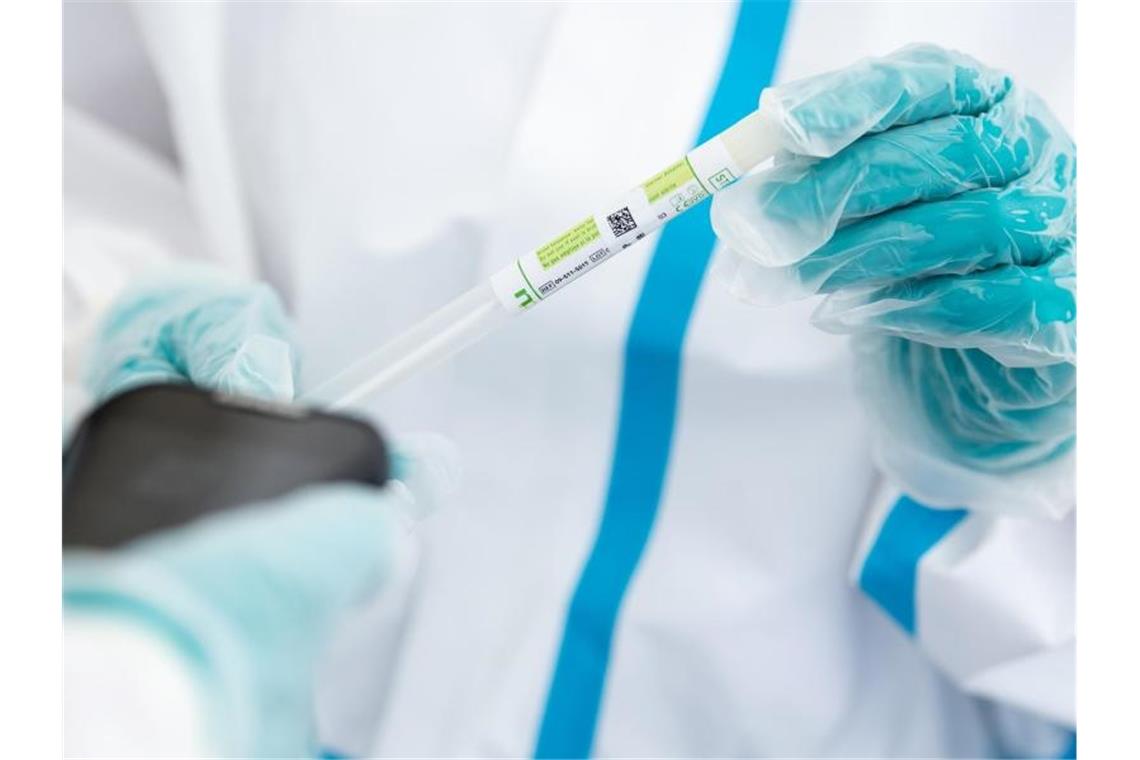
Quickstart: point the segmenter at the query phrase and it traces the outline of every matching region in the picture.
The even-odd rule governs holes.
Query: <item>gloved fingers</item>
[[[896,436],[909,440],[911,444],[978,471],[1000,473],[1042,464],[1070,450],[1074,442],[1075,404],[1075,368],[1065,363],[1038,368],[1008,368],[980,350],[940,348],[894,337],[873,336],[856,341],[856,353],[859,358],[861,391],[883,423],[890,425]]]
[[[159,382],[189,382],[227,392],[284,401],[292,399],[296,359],[289,333],[289,324],[279,300],[268,286],[238,281],[217,271],[199,267],[182,267],[140,284],[119,298],[104,320],[93,347],[88,383],[97,397],[106,397],[138,385]]]
[[[938,414],[948,433],[960,439],[996,446],[1013,441],[1031,441],[1071,434],[1075,399],[1074,368],[1066,363],[1043,368],[1025,367],[1010,369],[978,349],[945,349],[909,342],[913,355],[908,382],[914,383],[931,406],[931,413]],[[1051,383],[1053,374],[1070,374],[1070,382]],[[1062,367],[1061,373],[1052,373],[1052,367]]]
[[[943,201],[915,204],[841,227],[826,243],[806,258],[789,266],[789,286],[804,294],[835,292],[843,288],[877,286],[914,278],[936,275],[964,274],[1009,265],[1035,266],[1072,252],[1075,240],[1074,211],[1070,197],[1055,190],[1016,186],[973,191]]]
[[[150,563],[210,604],[242,638],[267,645],[283,637],[299,642],[307,631],[317,637],[337,612],[379,590],[389,573],[398,545],[407,539],[405,496],[391,489],[344,483],[311,486],[274,501],[256,504],[202,519],[183,527],[138,540],[123,549],[130,559]]]
[[[800,159],[778,165],[747,178],[716,196],[712,213],[713,229],[735,252],[765,266],[780,266],[804,260],[850,223],[923,201],[943,200],[978,188],[1000,188],[1031,173],[1041,163],[1051,169],[1056,157],[1068,157],[1068,171],[1072,173],[1072,142],[1039,100],[1016,89],[989,111],[977,116],[951,115],[863,137],[835,156],[814,163]],[[1052,172],[1039,183],[1055,187]]]
[[[1076,363],[1075,319],[1075,282],[1071,255],[1064,255],[1047,264],[1036,266],[1008,266],[960,276],[950,275],[903,281],[882,287],[841,291],[827,297],[813,315],[813,322],[826,331],[838,333],[868,333],[896,336],[942,348],[978,348],[1010,367],[1034,367],[1063,362]]]
[[[831,157],[864,135],[953,114],[979,114],[1000,101],[1011,87],[1011,80],[1006,74],[986,66],[967,55],[928,44],[919,44],[905,47],[881,58],[865,58],[846,68],[765,89],[760,98],[759,112],[777,129],[783,149],[798,155],[817,157]]]
[[[1050,407],[1065,399],[1073,397],[1076,389],[1076,366],[1067,362],[1033,367],[1012,367],[1004,365],[983,351],[975,349],[943,349],[915,343],[913,351],[939,355],[941,364],[955,363],[955,369],[974,386],[981,389],[979,406],[1000,414],[1017,414],[1035,411]]]

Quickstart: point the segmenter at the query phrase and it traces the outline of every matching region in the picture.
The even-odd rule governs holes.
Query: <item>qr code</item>
[[[607,216],[607,221],[615,237],[622,235],[636,229],[637,225],[631,212],[628,207],[625,207]]]

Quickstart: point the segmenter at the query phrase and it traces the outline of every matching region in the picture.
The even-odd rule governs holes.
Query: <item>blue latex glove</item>
[[[816,293],[827,294],[813,318],[826,331],[856,334],[862,387],[876,417],[886,464],[917,495],[938,503],[969,496],[984,498],[985,484],[976,489],[944,489],[947,481],[978,476],[978,483],[1046,465],[1072,448],[1074,436],[1075,366],[1075,148],[1072,140],[1041,101],[1004,74],[958,53],[923,44],[827,74],[765,90],[759,108],[784,149],[774,165],[716,196],[713,224],[732,252],[726,267],[734,293],[760,303]]]
[[[419,497],[455,475],[449,462],[440,462],[438,443],[422,440],[409,457],[406,450],[395,458],[396,477],[405,482],[380,489],[350,484],[314,486],[275,502],[235,510],[149,537],[114,552],[66,552],[64,600],[69,610],[110,615],[144,627],[174,644],[199,675],[213,745],[230,756],[316,756],[312,720],[312,668],[335,618],[345,607],[381,589],[396,557],[414,550],[406,521],[425,507]],[[201,268],[180,268],[141,284],[120,298],[112,308],[95,343],[89,380],[96,397],[105,397],[137,385],[156,382],[188,382],[229,392],[283,401],[293,396],[296,353],[289,341],[289,325],[277,298],[268,287],[235,280],[217,271]]]

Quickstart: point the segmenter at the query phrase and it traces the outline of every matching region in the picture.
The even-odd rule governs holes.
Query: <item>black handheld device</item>
[[[361,419],[204,390],[185,385],[145,385],[111,398],[92,411],[74,433],[63,459],[63,546],[113,547],[156,530],[182,525],[198,517],[248,503],[278,497],[309,483],[351,481],[381,486],[390,474],[386,446],[376,429]]]

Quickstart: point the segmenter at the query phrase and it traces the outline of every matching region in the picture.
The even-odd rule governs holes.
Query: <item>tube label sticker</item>
[[[641,185],[538,248],[522,256],[491,277],[492,288],[503,306],[515,312],[527,309],[661,227],[669,221],[735,181],[743,174],[719,138],[714,138],[689,152],[686,156],[655,175]]]

